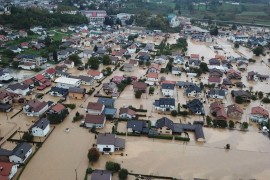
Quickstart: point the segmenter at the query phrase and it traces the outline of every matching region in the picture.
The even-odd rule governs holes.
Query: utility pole
[[[76,177],[75,180],[78,180],[77,173],[77,169],[75,169],[75,173]]]

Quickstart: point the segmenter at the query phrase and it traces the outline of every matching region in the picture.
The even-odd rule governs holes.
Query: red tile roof
[[[99,76],[100,74],[101,73],[97,70],[90,70],[86,73],[89,75],[94,77],[95,76]]]
[[[209,77],[208,80],[208,82],[219,83],[221,82],[221,78],[219,77]]]
[[[60,112],[65,109],[65,106],[59,103],[55,104],[57,105],[54,105],[51,109],[56,112],[58,112],[56,113]]]
[[[42,74],[37,74],[35,77],[35,79],[39,81],[45,78]]]
[[[259,106],[255,106],[257,107],[253,107],[251,110],[251,114],[259,114],[266,117],[269,117],[269,112],[265,109]]]
[[[48,68],[46,72],[49,74],[53,74],[57,72],[56,71],[54,68],[49,68],[49,70]]]
[[[3,180],[2,177],[5,178],[9,176],[12,168],[14,164],[13,164],[9,162],[0,162],[0,168],[1,166],[2,170],[0,170],[0,179]],[[7,179],[9,179],[8,177]]]
[[[146,77],[151,78],[158,78],[158,74],[156,73],[150,73],[146,75],[148,76]]]
[[[85,123],[99,124],[103,124],[105,120],[105,116],[103,115],[98,115],[86,114],[85,121]]]

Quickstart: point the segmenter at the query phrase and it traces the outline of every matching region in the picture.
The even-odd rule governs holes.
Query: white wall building
[[[79,87],[81,83],[81,80],[73,78],[61,77],[58,78],[53,82],[57,83],[56,86],[57,87],[67,89],[69,89],[69,87]]]

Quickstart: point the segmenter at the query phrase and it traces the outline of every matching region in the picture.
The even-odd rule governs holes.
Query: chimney
[[[23,153],[23,151],[25,150],[21,149],[21,153]]]

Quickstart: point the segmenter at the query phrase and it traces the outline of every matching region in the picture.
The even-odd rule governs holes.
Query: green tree
[[[215,27],[214,28],[210,30],[210,34],[214,36],[217,36],[218,34],[218,27],[217,26]]]
[[[178,111],[175,110],[171,111],[171,115],[174,117],[176,117],[178,113],[176,112]]]
[[[236,96],[235,98],[235,102],[239,104],[242,104],[244,101],[242,97],[240,96]]]
[[[139,90],[135,92],[135,97],[138,99],[140,99],[142,94],[142,91]]]
[[[116,24],[122,26],[122,23],[120,19],[118,18],[117,17],[115,25]]]
[[[211,126],[213,122],[212,123],[212,118],[210,116],[206,116],[206,121],[208,126]]]
[[[238,42],[235,42],[234,44],[234,48],[236,48],[236,49],[240,47],[238,46],[240,46]]]
[[[200,65],[200,69],[201,69],[203,73],[209,72],[208,66],[205,62],[201,62]]]
[[[15,69],[17,69],[19,65],[19,62],[17,61],[13,61],[12,63],[12,67]]]
[[[229,128],[234,128],[235,124],[231,119],[229,122]]]
[[[25,132],[22,137],[23,140],[29,141],[33,141],[34,136],[29,132]]]
[[[245,130],[246,129],[248,129],[249,124],[247,122],[243,122],[241,126],[241,128]]]
[[[97,70],[99,67],[100,62],[98,58],[96,57],[91,57],[88,61],[88,63],[91,69]]]
[[[133,35],[129,35],[128,38],[129,41],[134,41],[134,39],[135,39]]]
[[[91,148],[88,152],[88,156],[89,162],[92,162],[93,163],[98,161],[100,156],[100,154],[96,148]]]
[[[74,54],[69,56],[69,60],[73,61],[75,66],[79,66],[83,63],[82,62],[77,54]]]
[[[253,48],[253,52],[256,56],[260,56],[262,53],[263,55],[264,49],[262,46],[257,46],[254,50]]]
[[[107,161],[105,166],[106,170],[112,171],[113,172],[117,172],[121,169],[121,165],[118,163],[117,163],[111,161]]]
[[[56,62],[58,62],[58,56],[56,51],[53,51],[53,60]]]
[[[237,28],[236,24],[233,24],[232,26],[232,30],[237,30]]]
[[[262,91],[259,91],[258,94],[259,99],[262,99],[264,94],[263,93]]]
[[[120,180],[126,180],[128,176],[128,170],[126,169],[121,169],[118,174]]]
[[[107,16],[106,16],[104,21],[104,25],[106,25],[113,26],[114,24],[113,19],[111,17]]]
[[[104,55],[102,58],[103,65],[111,65],[112,63],[112,62],[109,56],[108,55]]]

